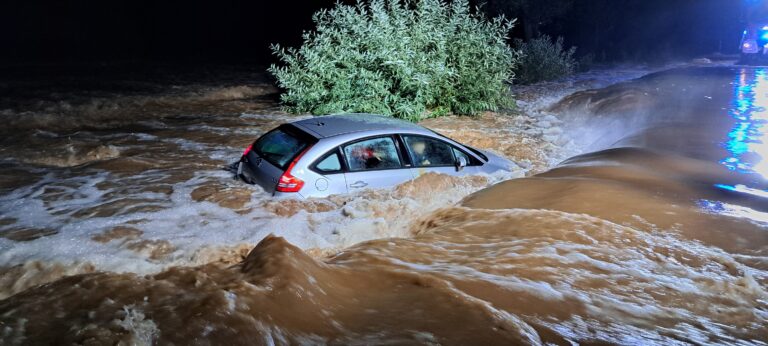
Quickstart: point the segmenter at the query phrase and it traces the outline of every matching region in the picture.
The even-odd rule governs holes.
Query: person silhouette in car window
[[[426,151],[426,143],[422,140],[417,140],[412,143],[411,148],[412,146],[412,152],[414,156],[414,163],[418,166],[427,166],[431,164],[431,163],[427,156]]]
[[[379,167],[383,161],[381,153],[375,148],[367,147],[365,152],[368,153],[365,163],[366,169],[375,169]]]
[[[379,155],[374,148],[370,146],[361,146],[353,149],[352,155],[354,158],[356,168],[369,169],[373,169],[377,168],[382,161],[380,153]]]

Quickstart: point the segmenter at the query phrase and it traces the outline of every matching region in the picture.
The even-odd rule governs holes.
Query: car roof
[[[321,139],[350,133],[372,131],[390,131],[394,133],[401,132],[416,132],[429,133],[430,131],[423,127],[410,122],[386,116],[381,115],[358,113],[346,114],[322,116],[296,121],[291,124]]]

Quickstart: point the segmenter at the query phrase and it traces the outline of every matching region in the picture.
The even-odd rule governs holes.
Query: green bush
[[[559,37],[553,42],[549,36],[545,35],[538,38],[525,42],[521,40],[517,39],[515,45],[521,51],[522,55],[520,63],[516,69],[517,82],[524,84],[528,84],[560,78],[573,74],[577,68],[577,64],[573,56],[576,49],[575,47],[565,50],[563,46],[563,38]]]
[[[518,59],[518,53],[506,44],[507,35],[515,22],[500,17],[489,20],[480,14],[471,12],[467,0],[457,0],[447,3],[442,0],[418,0],[414,2],[398,0],[361,0],[355,7],[338,3],[334,8],[317,12],[313,17],[316,27],[315,31],[304,33],[302,47],[285,49],[275,44],[272,49],[282,63],[270,67],[269,71],[276,77],[279,86],[284,90],[281,99],[288,110],[297,113],[328,114],[348,112],[364,112],[391,115],[413,121],[443,115],[450,112],[469,115],[511,104],[507,83],[513,78],[513,69]]]

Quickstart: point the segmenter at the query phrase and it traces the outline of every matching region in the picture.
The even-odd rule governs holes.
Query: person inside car
[[[414,162],[416,166],[427,166],[431,164],[431,163],[427,156],[426,151],[426,143],[422,140],[415,140],[411,145],[412,151],[414,158]]]
[[[374,169],[378,167],[381,162],[384,162],[381,158],[381,154],[377,153],[375,149],[369,145],[365,147],[358,147],[353,150],[352,154],[355,165],[360,168],[369,169]]]

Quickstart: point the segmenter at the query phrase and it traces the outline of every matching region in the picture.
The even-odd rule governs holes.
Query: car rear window
[[[342,167],[338,152],[335,151],[325,157],[316,164],[315,168],[319,171],[323,173],[329,173],[338,172],[342,171]]]
[[[282,169],[286,168],[293,158],[310,145],[309,141],[298,133],[286,127],[280,127],[265,134],[256,141],[253,146],[253,151],[266,161]]]

